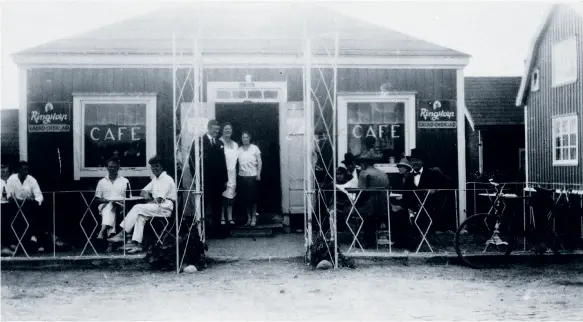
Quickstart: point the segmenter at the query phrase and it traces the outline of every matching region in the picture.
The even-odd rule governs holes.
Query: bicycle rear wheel
[[[499,225],[497,234],[495,228],[497,220],[496,216],[485,214],[477,214],[468,218],[461,224],[456,233],[455,238],[455,249],[458,256],[465,264],[473,268],[483,268],[496,267],[505,262],[512,251],[514,246],[514,238],[510,223],[503,222]]]

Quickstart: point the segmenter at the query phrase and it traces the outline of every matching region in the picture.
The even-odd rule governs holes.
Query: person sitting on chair
[[[357,201],[357,208],[362,209],[365,214],[361,213],[363,217],[367,216],[369,218],[364,218],[363,229],[364,237],[367,244],[372,245],[376,244],[376,227],[378,218],[386,214],[387,204],[386,191],[383,189],[389,189],[389,180],[386,173],[374,167],[374,163],[380,160],[368,157],[359,157],[356,162],[360,164],[361,170],[359,177],[358,189],[376,189],[379,191],[363,191],[360,196],[361,199]],[[358,205],[365,203],[362,207]]]
[[[118,175],[120,166],[120,162],[118,158],[114,156],[107,161],[107,167],[108,175],[97,183],[95,198],[99,204],[98,206],[99,212],[102,217],[102,227],[98,234],[97,239],[106,239],[115,233],[116,221],[116,217],[123,209],[124,203],[117,201],[113,201],[110,199],[123,199],[126,195],[126,190],[129,185],[129,181],[124,177]]]
[[[142,245],[144,230],[147,221],[155,217],[167,217],[171,216],[174,205],[177,199],[177,188],[174,181],[163,169],[162,163],[161,159],[156,156],[150,159],[149,162],[154,177],[150,183],[142,190],[141,195],[146,198],[147,203],[135,205],[128,213],[126,217],[119,225],[124,230],[108,240],[111,242],[123,242],[123,232],[130,233],[133,229],[132,242],[128,246],[128,253],[136,253],[142,251]]]
[[[41,212],[41,206],[44,200],[42,192],[36,179],[28,174],[28,163],[25,161],[20,161],[18,165],[18,172],[9,177],[6,184],[6,193],[12,209],[11,213],[15,215],[20,211],[27,221],[28,227],[22,237],[23,244],[29,242],[34,250],[44,251],[43,245],[39,245],[39,239],[43,232],[43,226],[42,222],[44,219]],[[23,230],[16,229],[18,232]]]

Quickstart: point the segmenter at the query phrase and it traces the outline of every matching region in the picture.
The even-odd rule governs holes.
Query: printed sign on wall
[[[456,114],[456,108],[452,101],[425,101],[421,100],[419,103],[419,111],[417,121],[417,127],[421,129],[430,129],[441,128],[454,129],[457,127]]]
[[[29,103],[28,108],[28,132],[31,133],[58,132],[71,132],[71,102],[38,102],[36,103]]]

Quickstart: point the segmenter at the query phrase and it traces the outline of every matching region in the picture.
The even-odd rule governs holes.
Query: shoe
[[[229,220],[229,225],[234,226],[237,224],[232,220]]]
[[[14,253],[14,251],[9,248],[5,247],[2,247],[1,251],[0,252],[1,255],[4,256],[12,256]]]
[[[221,220],[220,225],[221,223],[221,227],[222,226],[226,225],[226,221],[225,220]]]
[[[143,250],[142,246],[138,245],[135,246],[131,248],[126,251],[127,254],[136,254],[142,252]]]
[[[44,252],[45,251],[44,247],[39,247],[37,250],[37,252]]]
[[[118,234],[108,239],[109,242],[114,243],[122,243],[124,240],[122,234]]]

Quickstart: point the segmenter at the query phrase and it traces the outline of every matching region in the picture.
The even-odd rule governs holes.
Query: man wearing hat
[[[440,171],[439,168],[425,168],[424,163],[425,155],[417,149],[412,149],[410,159],[412,169],[411,173],[406,179],[404,185],[405,190],[413,191],[404,195],[404,206],[409,209],[410,216],[412,221],[418,215],[417,223],[424,232],[429,224],[429,219],[426,214],[418,214],[421,208],[421,203],[425,200],[428,193],[427,200],[424,206],[433,221],[433,227],[439,226],[441,221],[439,213],[441,207],[439,201],[443,199],[437,191],[437,189],[449,189],[451,180]],[[415,234],[416,239],[421,239],[420,234]]]
[[[347,187],[357,187],[358,185],[358,178],[360,173],[360,169],[357,168],[356,161],[356,157],[350,152],[346,153],[345,153],[343,162],[341,160],[342,165],[340,166],[346,168],[351,178],[349,179],[347,183],[346,182]]]

